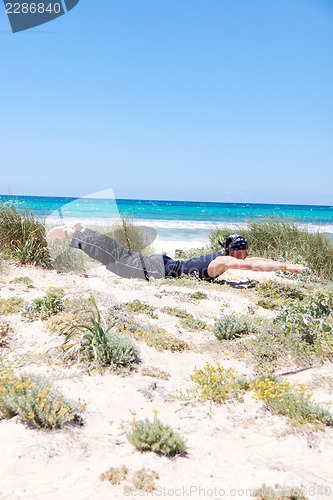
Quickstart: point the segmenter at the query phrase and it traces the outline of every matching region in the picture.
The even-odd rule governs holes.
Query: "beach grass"
[[[0,251],[9,257],[16,258],[23,264],[29,264],[40,265],[45,267],[49,266],[50,260],[47,244],[45,237],[45,226],[44,222],[36,217],[31,210],[27,209],[21,210],[13,203],[0,204]]]
[[[154,253],[154,249],[150,242],[149,235],[146,235],[144,229],[139,226],[135,225],[133,220],[121,217],[120,221],[116,222],[111,226],[103,229],[103,232],[109,236],[115,239],[123,246],[130,251],[142,253],[144,255],[150,255]]]

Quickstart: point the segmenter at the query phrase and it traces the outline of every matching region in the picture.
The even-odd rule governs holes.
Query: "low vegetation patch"
[[[23,304],[24,303],[23,299],[14,297],[8,298],[7,299],[0,297],[0,314],[3,315],[15,314],[20,312]]]
[[[63,311],[58,312],[57,314],[50,317],[45,321],[44,325],[46,329],[58,334],[62,334],[68,330],[72,325],[77,324],[86,324],[89,320],[89,311],[92,305],[91,301],[84,298],[81,298],[63,302],[65,307]]]
[[[255,490],[254,495],[256,499],[261,500],[308,500],[309,498],[305,493],[303,489],[298,487],[291,487],[275,484],[274,487],[264,485],[259,488],[260,489]],[[308,488],[310,494],[316,494],[316,489],[313,485],[313,487]]]
[[[31,278],[26,276],[19,276],[21,277],[17,277],[10,281],[10,284],[22,284],[26,285],[27,288],[34,288],[33,282]]]
[[[279,314],[272,320],[254,318],[249,323],[252,336],[240,338],[237,342],[231,347],[243,357],[250,353],[256,369],[259,373],[273,371],[277,368],[287,367],[292,368],[313,366],[324,361],[333,359],[333,293],[317,291],[303,298],[283,305]]]
[[[208,299],[208,295],[205,292],[199,291],[191,293],[188,294],[188,299],[197,301],[205,299]]]
[[[250,384],[250,387],[253,391],[255,396],[264,403],[273,413],[289,417],[294,425],[299,425],[308,423],[316,425],[323,424],[327,426],[333,426],[333,417],[328,410],[311,401],[311,395],[306,387],[302,385],[294,386],[289,381],[282,381],[271,375],[267,376],[263,375]]]
[[[191,331],[204,330],[208,327],[206,323],[201,320],[196,318],[183,309],[175,307],[166,307],[161,310],[170,315],[177,316],[175,317],[180,318],[180,326]]]
[[[10,369],[0,371],[0,419],[9,419],[18,414],[24,423],[25,422],[36,427],[46,428],[50,429],[61,428],[68,423],[74,422],[82,408],[79,404],[64,397],[52,384],[47,378],[37,375],[31,374],[27,374],[16,377]]]
[[[281,308],[284,303],[289,303],[296,300],[303,300],[305,296],[305,291],[299,285],[282,282],[280,282],[273,280],[264,280],[264,281],[256,283],[254,288],[256,293],[261,297],[258,301],[257,304],[262,307],[269,309],[276,310]]]
[[[129,495],[133,489],[142,491],[148,493],[152,493],[156,489],[156,485],[155,481],[159,479],[159,476],[156,471],[146,468],[142,468],[136,471],[131,471],[126,465],[122,465],[119,467],[111,467],[104,473],[99,476],[102,481],[107,481],[113,485],[119,484],[126,481],[124,488],[124,494]]]
[[[151,377],[160,379],[165,380],[169,380],[170,376],[170,373],[159,369],[160,368],[152,367],[145,367],[141,369],[141,375],[145,376],[149,376]]]
[[[34,299],[31,304],[27,304],[22,307],[22,315],[31,320],[40,319],[44,320],[57,313],[64,310],[64,304],[62,298],[63,293],[56,290],[49,290],[45,296],[38,298]]]
[[[126,434],[128,441],[140,451],[151,451],[159,455],[174,456],[186,451],[186,444],[183,438],[168,425],[161,422],[157,417],[156,411],[152,422],[147,419],[136,421],[135,416],[131,425],[131,430]]]
[[[135,301],[128,302],[124,304],[126,308],[129,312],[138,313],[143,313],[148,315],[152,318],[154,319],[158,319],[158,316],[154,313],[155,309],[152,306],[142,302],[138,300],[133,300]]]
[[[185,341],[178,339],[173,335],[161,329],[153,329],[149,331],[139,330],[134,333],[134,338],[137,340],[143,340],[148,346],[153,347],[159,351],[168,350],[172,352],[181,352],[185,350],[189,349],[189,344]]]
[[[255,368],[259,373],[268,372],[272,372],[278,368],[290,368],[311,366],[317,363],[321,360],[320,352],[315,352],[310,345],[303,341],[297,330],[286,334],[276,325],[271,322],[269,322],[259,327],[254,337],[245,340],[236,348],[244,354],[249,353]]]

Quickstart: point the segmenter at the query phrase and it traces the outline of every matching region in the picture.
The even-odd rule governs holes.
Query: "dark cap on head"
[[[232,234],[226,236],[222,244],[222,245],[225,250],[226,255],[229,255],[230,251],[235,250],[243,250],[248,249],[248,243],[246,239],[242,236],[238,234]]]

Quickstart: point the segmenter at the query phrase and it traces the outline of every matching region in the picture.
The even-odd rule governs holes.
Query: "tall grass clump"
[[[291,262],[306,265],[317,275],[322,279],[333,280],[333,243],[325,234],[317,232],[313,233],[297,224],[294,220],[284,217],[276,216],[258,220],[246,220],[246,228],[240,230],[241,234],[245,236],[249,243],[249,250],[251,255],[272,259],[284,262]],[[221,246],[217,240],[223,241],[225,235],[235,233],[235,229],[226,226],[221,228],[213,230],[210,235],[211,246],[213,250],[220,250]]]
[[[89,259],[83,252],[70,246],[70,241],[66,240],[56,240],[50,241],[48,245],[50,256],[50,261],[53,268],[60,272],[65,273],[71,272],[78,273],[85,273],[87,270],[87,263]]]
[[[0,251],[12,257],[18,258],[22,264],[29,264],[40,265],[46,267],[50,265],[50,258],[47,245],[45,238],[45,224],[35,216],[31,210],[27,209],[21,210],[13,203],[4,203],[0,205]]]
[[[147,227],[142,228],[139,226],[134,225],[133,221],[123,218],[121,218],[120,222],[113,224],[112,229],[106,233],[115,239],[128,250],[141,253],[145,255],[150,255],[155,252],[151,245],[151,242],[155,239],[155,235],[151,234],[155,231],[151,228]]]

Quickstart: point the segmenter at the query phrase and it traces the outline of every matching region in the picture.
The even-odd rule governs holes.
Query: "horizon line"
[[[140,201],[163,202],[170,202],[193,203],[200,203],[223,204],[231,204],[260,205],[268,205],[272,206],[276,205],[283,206],[317,206],[333,208],[333,205],[328,205],[316,203],[303,203],[269,202],[252,202],[220,201],[210,201],[188,200],[172,199],[138,198],[116,198],[115,196],[114,201]],[[88,195],[78,196],[71,196],[49,195],[39,195],[1,194],[0,192],[0,198],[2,197],[13,198],[18,197],[25,198],[51,198],[74,199],[86,198],[89,199],[109,199],[107,198],[87,198]]]

